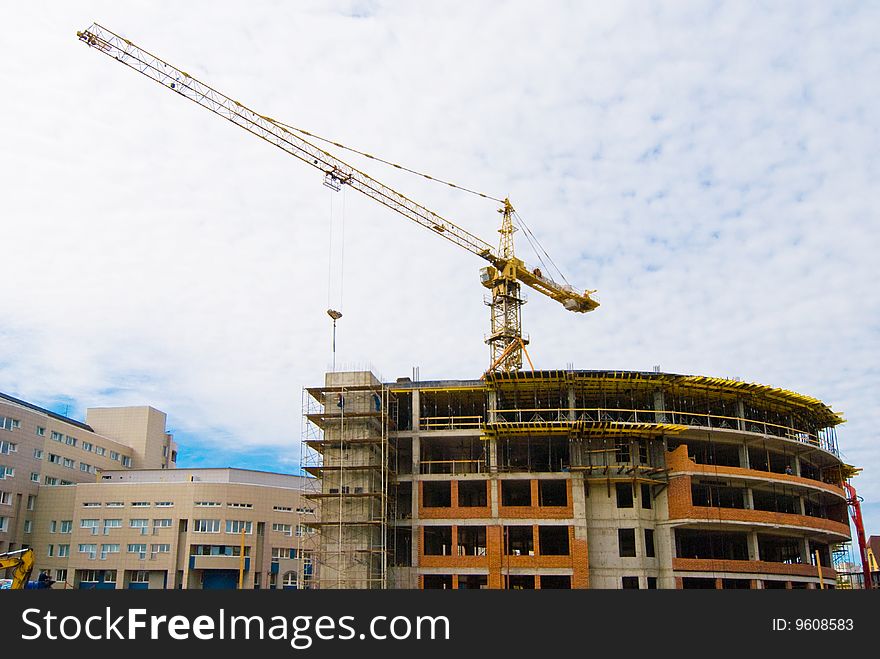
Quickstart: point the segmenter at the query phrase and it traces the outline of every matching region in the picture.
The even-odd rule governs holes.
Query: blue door
[[[233,570],[204,570],[202,585],[203,589],[236,589],[238,584],[238,572]]]

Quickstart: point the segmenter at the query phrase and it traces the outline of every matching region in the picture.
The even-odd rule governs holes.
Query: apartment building
[[[0,552],[9,551],[33,544],[34,520],[40,497],[56,487],[92,482],[104,471],[135,468],[173,469],[176,465],[178,447],[166,429],[166,414],[151,407],[94,408],[87,411],[84,423],[39,407],[5,394],[0,394]]]
[[[56,586],[83,589],[204,589],[237,588],[241,574],[244,589],[310,589],[312,581],[312,551],[317,536],[304,522],[314,521],[315,509],[303,496],[304,477],[232,468],[160,470],[122,470],[102,472],[100,481],[42,492],[34,517],[31,543],[36,553],[36,572],[46,572],[57,581]]]

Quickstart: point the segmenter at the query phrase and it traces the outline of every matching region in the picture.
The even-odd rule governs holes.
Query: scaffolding
[[[371,377],[367,382],[360,381],[370,374],[328,373],[326,386],[303,389],[303,421],[302,470],[314,478],[312,490],[303,495],[316,503],[317,519],[308,525],[320,532],[320,542],[315,558],[317,568],[313,586],[320,589],[383,589],[387,587],[389,499],[388,490],[392,474],[390,469],[389,414],[391,395],[388,388]]]

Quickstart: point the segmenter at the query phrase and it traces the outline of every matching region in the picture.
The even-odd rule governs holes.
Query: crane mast
[[[77,32],[77,37],[86,44],[275,146],[324,173],[324,184],[336,191],[347,185],[449,241],[487,261],[489,265],[481,270],[481,284],[491,291],[491,298],[487,303],[491,311],[491,333],[486,337],[491,353],[490,370],[513,371],[521,369],[524,348],[528,341],[523,338],[521,323],[521,283],[559,302],[569,311],[588,312],[600,305],[590,295],[596,291],[579,292],[569,285],[556,283],[536,269],[530,269],[514,253],[513,236],[515,229],[512,218],[514,210],[508,198],[503,201],[501,235],[498,251],[478,237],[345,162],[270,117],[261,115],[100,25],[94,24],[85,30]]]

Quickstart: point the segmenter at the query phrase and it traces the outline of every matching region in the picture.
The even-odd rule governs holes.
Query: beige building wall
[[[133,469],[171,468],[175,466],[177,449],[166,430],[166,414],[151,407],[138,406],[136,407],[88,408],[86,415],[86,421],[97,433],[115,438],[129,446],[133,452]]]
[[[3,470],[0,480],[0,552],[9,551],[33,544],[32,535],[40,499],[54,487],[95,481],[102,472],[131,468],[137,465],[159,468],[174,468],[176,459],[176,446],[165,430],[165,414],[148,407],[100,410],[96,417],[106,424],[102,432],[89,425],[51,412],[0,393],[0,466]],[[114,419],[120,419],[116,426],[109,422]]]
[[[242,540],[245,548],[244,588],[302,588],[311,586],[312,552],[317,538],[303,524],[314,521],[314,505],[303,497],[304,477],[236,469],[194,469],[169,471],[159,470],[105,472],[100,482],[80,484],[72,488],[56,488],[38,507],[32,541],[36,554],[36,574],[46,570],[57,582],[56,587],[85,588],[172,588],[195,589],[237,584]]]

